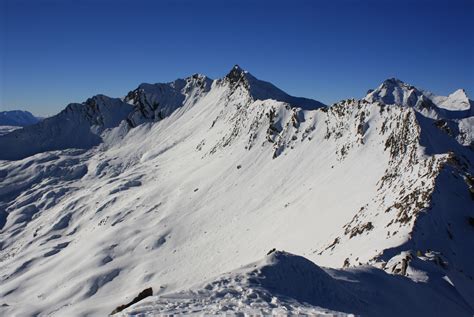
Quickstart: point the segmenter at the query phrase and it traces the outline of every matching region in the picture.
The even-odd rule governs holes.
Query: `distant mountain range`
[[[0,111],[0,126],[17,126],[22,127],[32,125],[37,123],[42,119],[37,117],[27,111],[17,110],[13,110],[11,111]]]
[[[235,65],[225,77],[214,80],[199,74],[167,83],[141,84],[120,99],[97,95],[81,103],[68,104],[58,115],[0,136],[0,316],[49,315],[53,316],[106,315],[113,311],[120,315],[283,314],[389,316],[473,316],[474,308],[474,105],[462,89],[441,97],[391,77],[360,99],[343,100],[330,106],[309,98],[293,97]]]

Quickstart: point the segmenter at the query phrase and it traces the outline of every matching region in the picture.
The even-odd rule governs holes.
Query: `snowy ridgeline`
[[[473,104],[461,89],[444,98],[390,78],[361,100],[345,100],[328,107],[314,100],[289,96],[268,82],[261,81],[237,66],[225,77],[214,81],[200,74],[165,84],[142,84],[122,99],[97,95],[81,104],[71,104],[56,116],[0,136],[0,299],[0,315],[107,315],[151,286],[153,296],[142,299],[118,314],[214,314],[223,313],[276,314],[280,313],[388,315],[472,315],[474,311],[474,241]],[[264,257],[273,248],[302,256],[276,251]]]
[[[343,270],[329,269],[322,269],[306,258],[279,251],[275,251],[261,260],[202,284],[187,290],[146,299],[123,312],[121,316],[164,315],[196,315],[243,314],[251,316],[260,315],[298,315],[321,316],[358,315],[385,316],[395,315],[414,316],[462,316],[473,309],[460,298],[453,296],[453,286],[442,278],[444,274],[435,264],[426,264],[418,260],[406,268],[412,279],[386,273],[369,266]],[[417,283],[414,279],[426,279],[425,273],[435,280],[436,288],[428,283]]]

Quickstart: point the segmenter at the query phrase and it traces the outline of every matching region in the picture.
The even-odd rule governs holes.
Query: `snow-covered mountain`
[[[387,105],[400,105],[406,107],[414,108],[421,116],[437,120],[435,124],[446,132],[455,137],[459,143],[469,146],[473,146],[474,138],[474,101],[470,100],[463,89],[459,89],[448,96],[439,96],[426,90],[422,90],[405,83],[398,79],[392,78],[385,80],[376,90],[370,90],[363,100],[370,102],[380,102]]]
[[[0,165],[0,313],[7,315],[106,315],[151,286],[155,295],[127,308],[119,314],[194,314],[226,312],[269,313],[350,313],[366,315],[450,314],[471,316],[474,311],[474,225],[473,116],[457,92],[454,97],[438,97],[391,78],[361,100],[345,100],[328,107],[314,100],[292,97],[236,66],[224,78],[212,80],[200,74],[165,84],[143,84],[120,100],[97,95],[85,103],[69,105],[63,112],[36,125],[0,137],[1,158]]]
[[[41,120],[33,115],[29,111],[13,110],[11,111],[0,111],[0,126],[17,126],[21,127],[31,125],[38,123]]]
[[[443,96],[437,96],[429,92],[425,92],[426,95],[430,97],[433,102],[440,108],[445,109],[451,111],[464,111],[471,110],[472,115],[472,111],[474,102],[468,98],[464,89],[458,89],[447,97]]]
[[[407,84],[396,78],[390,78],[385,81],[376,89],[370,91],[364,99],[370,102],[379,101],[389,105],[395,104],[412,107],[426,116],[454,119],[459,119],[474,116],[474,102],[468,98],[464,90],[459,89],[448,96],[437,96],[431,92],[419,89],[411,85]]]
[[[79,148],[88,149],[101,143],[104,137],[117,134],[122,135],[129,129],[146,122],[155,122],[169,116],[175,112],[185,112],[210,91],[213,81],[205,76],[196,73],[190,77],[163,84],[142,84],[136,89],[128,93],[124,99],[110,98],[103,95],[97,95],[80,104],[76,103],[70,104],[61,112],[57,115],[44,120],[39,124],[16,131],[0,139],[0,148],[7,149],[0,154],[0,159],[10,160],[23,158],[41,152],[71,148]],[[292,105],[307,109],[315,109],[326,106],[318,101],[305,98],[292,97],[268,82],[259,80],[236,65],[224,79],[215,82],[216,86],[224,86],[234,90],[243,88],[248,95],[248,99],[257,100],[273,99],[286,102]],[[110,134],[107,131],[121,125],[120,129]]]
[[[123,120],[132,110],[131,106],[116,98],[111,98],[101,95],[90,98],[85,102],[80,104],[76,103],[69,104],[65,109],[55,116],[47,118],[34,125],[27,126],[0,137],[0,146],[3,150],[0,154],[0,159],[20,159],[41,152],[71,148],[82,148],[87,149],[102,143],[101,134],[104,130],[118,126]]]
[[[285,102],[293,106],[296,106],[304,109],[311,110],[327,106],[322,103],[311,99],[291,96],[268,82],[263,81],[256,78],[248,72],[242,69],[236,64],[225,79],[230,85],[233,88],[240,85],[246,88],[253,99],[263,100],[270,99]]]

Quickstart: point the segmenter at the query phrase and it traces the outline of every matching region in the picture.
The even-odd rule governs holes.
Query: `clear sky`
[[[413,0],[378,0],[276,1],[241,0],[213,1],[172,0],[166,1],[132,0],[0,0],[0,110],[27,109],[38,115],[53,115],[71,102],[80,102],[95,94],[101,93],[115,97],[123,96],[143,82],[166,82],[195,73],[202,73],[212,78],[223,77],[236,63],[257,77],[269,81],[291,94],[313,98],[329,104],[344,98],[359,97],[388,77],[397,77],[408,83],[444,95],[463,87],[474,100],[474,0],[419,1]]]

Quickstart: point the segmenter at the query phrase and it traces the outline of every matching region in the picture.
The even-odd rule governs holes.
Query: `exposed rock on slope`
[[[128,116],[127,120],[132,128],[144,122],[157,121],[162,119],[170,115],[179,108],[186,106],[190,106],[198,100],[210,90],[212,84],[212,80],[200,74],[196,74],[185,79],[179,79],[171,83],[163,84],[142,84],[136,89],[132,91],[125,97],[125,101],[134,105],[134,111]]]

